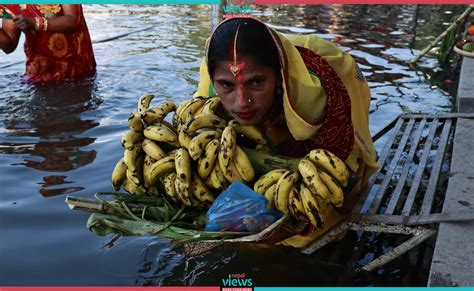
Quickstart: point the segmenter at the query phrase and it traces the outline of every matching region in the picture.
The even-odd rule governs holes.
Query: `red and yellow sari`
[[[25,74],[28,79],[34,82],[40,82],[89,77],[95,75],[96,65],[90,37],[81,6],[78,4],[77,23],[77,30],[71,33],[47,32],[30,30],[25,32],[26,40],[24,44],[24,48],[27,60]],[[61,5],[57,4],[47,5],[16,5],[4,4],[5,12],[17,15],[22,14],[31,17],[43,17],[50,19],[64,15]]]

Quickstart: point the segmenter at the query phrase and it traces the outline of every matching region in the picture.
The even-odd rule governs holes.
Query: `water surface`
[[[404,240],[394,236],[373,236],[364,249],[357,245],[359,235],[351,232],[343,241],[333,244],[310,256],[301,254],[296,250],[274,246],[228,245],[200,257],[186,260],[182,250],[169,244],[168,240],[152,237],[131,237],[114,240],[113,236],[99,237],[84,228],[89,214],[69,210],[64,202],[66,195],[90,198],[98,191],[111,191],[110,174],[116,162],[124,153],[118,139],[127,128],[127,117],[136,107],[137,98],[144,93],[155,93],[155,102],[171,100],[177,103],[190,97],[196,89],[204,43],[210,32],[210,5],[185,6],[161,5],[152,6],[86,5],[84,9],[92,39],[96,41],[136,30],[147,29],[112,41],[93,44],[99,71],[95,78],[78,83],[57,84],[53,86],[33,86],[23,81],[24,56],[21,50],[0,58],[0,185],[0,285],[217,285],[231,273],[245,273],[258,286],[284,285],[289,286],[305,285],[309,286],[380,285],[411,286],[426,285],[431,248],[428,244],[397,260],[373,275],[355,271],[375,255],[379,255]],[[392,119],[402,112],[449,113],[453,108],[454,77],[441,70],[432,56],[421,59],[418,70],[409,67],[408,61],[425,45],[442,31],[453,15],[463,10],[463,6],[366,5],[260,6],[255,14],[284,32],[315,33],[333,41],[356,58],[371,86],[372,96],[370,124],[374,133]]]

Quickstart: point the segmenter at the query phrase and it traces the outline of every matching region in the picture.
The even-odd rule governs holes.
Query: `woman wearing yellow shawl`
[[[293,157],[302,157],[311,150],[317,148],[327,149],[345,161],[352,171],[359,174],[362,178],[350,195],[346,195],[343,210],[333,208],[325,213],[323,229],[309,231],[285,240],[283,244],[301,247],[326,232],[345,218],[355,202],[357,194],[377,168],[375,152],[368,125],[370,94],[367,82],[352,57],[342,51],[333,44],[314,35],[284,35],[271,29],[261,22],[250,18],[232,18],[223,22],[216,28],[209,41],[206,58],[201,65],[199,86],[195,96],[219,96],[224,107],[240,124],[251,124],[260,126],[273,145],[275,153]]]

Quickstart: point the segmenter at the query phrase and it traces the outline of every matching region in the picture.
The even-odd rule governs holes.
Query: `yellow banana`
[[[143,184],[143,173],[144,159],[144,155],[140,153],[138,156],[135,161],[135,168],[131,168],[127,167],[126,175],[128,179],[132,181],[136,184],[139,185]]]
[[[330,195],[329,191],[326,186],[323,182],[320,177],[319,172],[314,163],[308,159],[304,158],[299,161],[298,168],[303,179],[303,181],[310,190],[314,193],[318,193],[325,201],[330,201]]]
[[[148,108],[151,102],[154,97],[154,95],[148,94],[143,94],[139,99],[138,105],[137,108],[138,113],[141,114],[145,113],[145,112]]]
[[[206,131],[199,134],[190,141],[188,150],[190,155],[193,160],[197,160],[201,155],[208,143],[219,136],[219,133],[216,131]]]
[[[237,145],[236,144],[235,149],[233,161],[235,164],[237,170],[240,175],[245,182],[249,182],[253,180],[255,176],[255,172],[252,164],[246,153]]]
[[[125,190],[131,194],[142,196],[140,195],[145,195],[147,191],[146,190],[143,186],[143,185],[136,184],[131,180],[127,178],[124,181],[123,186]]]
[[[244,180],[237,169],[236,165],[235,164],[235,160],[231,160],[230,164],[226,167],[224,169],[221,165],[221,171],[222,173],[229,183],[232,183],[238,181],[244,183]]]
[[[308,153],[307,157],[317,165],[321,167],[334,177],[339,183],[342,187],[346,187],[348,183],[349,177],[349,170],[346,164],[338,157],[332,153],[326,150],[322,149],[316,149]]]
[[[236,144],[236,134],[234,128],[231,126],[227,126],[222,133],[220,145],[220,148],[218,156],[219,164],[221,166],[221,170],[222,170],[228,167],[232,158],[233,158],[234,153]]]
[[[177,196],[175,185],[176,175],[175,171],[170,173],[164,176],[163,181],[163,187],[166,194],[173,202],[177,203],[180,201],[178,195]]]
[[[263,195],[272,185],[277,183],[279,179],[287,170],[285,169],[276,169],[268,172],[261,176],[255,183],[253,188],[255,192],[259,193]]]
[[[191,133],[199,129],[204,128],[225,128],[226,126],[226,121],[220,117],[216,115],[208,114],[210,115],[204,115],[200,114],[202,115],[193,116],[190,118],[188,120],[185,124],[184,130],[188,133]]]
[[[273,184],[269,186],[267,190],[263,194],[268,201],[267,208],[274,208],[275,195],[276,183]]]
[[[130,129],[122,135],[121,139],[121,143],[124,148],[130,150],[132,149],[143,140],[143,135],[139,132],[137,132],[132,129]]]
[[[188,99],[179,104],[176,109],[172,119],[172,123],[174,127],[178,127],[179,123],[180,125],[180,121],[179,117],[183,108],[187,106],[187,105],[193,101],[193,99]]]
[[[323,216],[320,212],[320,206],[317,199],[318,197],[312,193],[310,189],[303,184],[300,184],[300,193],[301,199],[305,212],[306,216],[309,220],[312,225],[319,228],[323,228],[324,225]]]
[[[162,126],[166,127],[171,131],[175,133],[177,135],[178,133],[177,128],[174,127],[171,123],[166,120],[162,120],[161,122],[157,122],[152,125],[155,125]]]
[[[191,102],[186,105],[181,111],[179,115],[179,123],[184,124],[188,121],[188,119],[195,115],[198,110],[204,105],[206,99],[194,98]]]
[[[295,185],[290,191],[288,199],[288,207],[290,215],[300,222],[305,222],[308,220],[306,214],[304,207],[301,200],[300,193],[298,190],[297,186]]]
[[[144,131],[143,134],[149,139],[156,141],[167,143],[173,146],[179,147],[179,143],[177,134],[173,132],[173,131],[166,126],[162,125],[153,125],[151,126],[147,126]]]
[[[167,156],[167,155],[161,147],[156,143],[153,140],[145,138],[142,143],[142,148],[145,153],[149,156],[156,160],[159,160]]]
[[[173,157],[174,158],[176,154],[176,153],[179,148],[177,149],[172,150],[167,153],[167,156]]]
[[[284,173],[279,179],[276,185],[275,191],[275,195],[274,200],[275,208],[285,214],[289,214],[288,207],[288,199],[290,191],[295,185],[297,181],[298,177],[298,173],[290,170]]]
[[[204,132],[211,131],[215,131],[217,135],[216,137],[221,137],[222,133],[223,130],[219,128],[202,128],[188,134],[192,138],[193,138],[200,134]]]
[[[175,188],[177,195],[182,203],[186,206],[190,206],[193,204],[191,200],[192,199],[190,189],[190,184],[184,184],[183,180],[179,178],[179,174],[177,174],[175,181]]]
[[[146,112],[141,115],[141,117],[146,124],[149,125],[153,124],[157,122],[162,122],[168,113],[176,109],[176,105],[173,102],[169,101],[165,101],[157,106],[147,110]]]
[[[152,164],[154,164],[157,160],[146,154],[144,159],[143,166],[143,173],[144,185],[150,185],[149,176],[149,174],[148,174],[151,169]]]
[[[190,118],[196,116],[198,116],[202,114],[203,106],[202,106],[192,115],[188,115],[191,117],[188,117],[187,121],[186,119],[186,122],[189,121]],[[198,202],[197,200],[193,200],[193,201]]]
[[[239,124],[237,120],[233,120],[229,122],[229,125],[234,126],[235,130],[237,134],[240,134],[246,137],[255,143],[260,145],[264,145],[268,144],[262,132],[257,126],[253,125],[243,125]]]
[[[142,171],[138,170],[135,172],[133,172],[127,169],[126,174],[127,179],[131,180],[134,184],[140,185],[143,184],[143,178]]]
[[[209,142],[206,146],[202,155],[199,159],[198,162],[198,172],[199,176],[203,179],[207,178],[211,171],[215,163],[215,161],[217,157],[218,152],[220,143],[219,139],[213,139],[213,140]]]
[[[194,174],[193,174],[191,186],[191,194],[192,192],[194,198],[200,202],[208,206],[212,204],[214,200],[214,196],[212,194],[207,188],[203,181],[200,179],[198,175]]]
[[[155,186],[150,186],[145,190],[147,190],[147,194],[151,196],[160,197],[161,195],[161,194],[157,186],[153,185]]]
[[[156,181],[161,177],[171,172],[175,171],[175,158],[170,156],[168,156],[154,163],[149,167],[147,171],[144,172],[144,181],[148,181],[148,184],[145,183],[145,186],[149,186],[155,184]]]
[[[117,163],[112,172],[111,178],[112,184],[115,190],[115,191],[119,191],[126,177],[126,175],[127,167],[122,157]]]
[[[215,110],[221,105],[221,102],[219,97],[212,97],[208,99],[207,99],[204,104],[202,108],[202,113],[200,114],[206,115],[215,114]]]
[[[228,126],[231,126],[235,128],[236,127],[240,126],[240,124],[237,120],[233,119],[228,122]]]
[[[176,152],[175,157],[175,164],[177,176],[177,179],[181,180],[186,187],[189,188],[191,181],[192,172],[191,165],[191,159],[187,150],[183,148],[179,148]]]
[[[187,134],[184,130],[184,126],[180,125],[178,127],[178,139],[181,146],[187,149],[189,149],[189,145],[192,139],[189,134]]]
[[[215,189],[219,191],[223,191],[224,190],[228,187],[228,183],[221,170],[220,171],[220,167],[217,162],[216,162],[210,173],[206,179],[204,181],[206,185],[210,188]]]
[[[327,187],[329,191],[330,195],[330,201],[335,207],[339,208],[343,206],[344,198],[344,193],[337,180],[330,175],[323,171],[319,172],[321,179]]]
[[[128,121],[128,126],[133,130],[137,132],[142,132],[144,128],[144,125],[142,120],[140,114],[136,112],[132,112],[129,116]]]
[[[141,143],[139,147],[137,144],[137,146],[130,150],[129,149],[125,149],[124,152],[124,162],[126,165],[128,170],[132,171],[133,172],[137,171],[137,160],[138,160],[141,153],[142,153],[141,145]]]

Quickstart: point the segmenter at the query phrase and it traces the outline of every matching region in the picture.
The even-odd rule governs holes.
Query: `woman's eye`
[[[220,86],[226,89],[232,88],[230,87],[233,85],[229,82],[223,81],[218,82],[220,83]]]
[[[254,86],[258,86],[262,84],[262,80],[260,79],[252,79],[250,82],[251,85]]]

